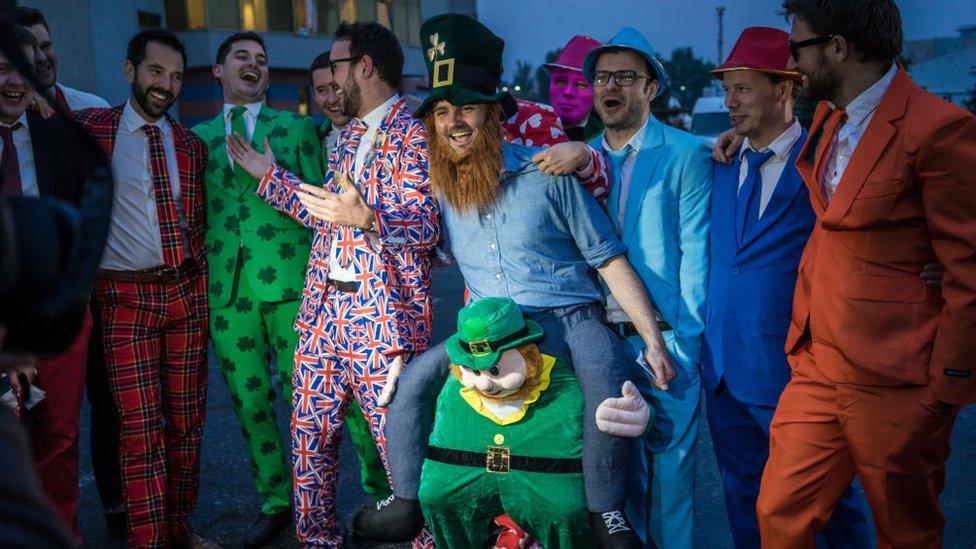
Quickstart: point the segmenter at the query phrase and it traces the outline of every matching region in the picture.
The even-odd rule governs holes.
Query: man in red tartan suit
[[[121,461],[129,547],[205,547],[212,544],[190,530],[189,519],[197,498],[207,382],[207,318],[204,231],[203,179],[207,152],[201,140],[165,113],[179,95],[186,58],[184,46],[171,31],[156,29],[139,32],[130,40],[124,72],[132,87],[131,97],[123,104],[110,109],[87,109],[76,113],[77,120],[89,130],[112,161],[116,189],[111,223],[92,305],[100,319],[109,384],[121,421]]]

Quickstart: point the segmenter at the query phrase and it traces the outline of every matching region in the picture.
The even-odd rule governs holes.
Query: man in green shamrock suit
[[[193,128],[210,150],[205,183],[207,214],[206,241],[209,267],[209,298],[211,332],[219,368],[228,386],[251,460],[257,489],[262,499],[261,515],[245,535],[245,547],[258,547],[269,541],[291,521],[291,474],[274,411],[275,394],[268,365],[269,355],[273,350],[284,399],[291,405],[294,350],[298,337],[292,326],[299,307],[310,243],[309,231],[264,203],[254,192],[258,182],[232,163],[226,149],[226,138],[232,131],[240,134],[261,150],[266,140],[280,162],[307,182],[324,181],[324,158],[315,125],[310,118],[264,106],[269,80],[267,57],[262,37],[253,32],[240,32],[229,37],[219,46],[212,72],[222,85],[224,104],[220,115]],[[376,474],[367,475],[364,467],[364,483],[379,497],[389,492],[382,466]],[[351,412],[348,417],[355,444],[358,431],[363,433],[373,453],[377,452],[360,413]]]

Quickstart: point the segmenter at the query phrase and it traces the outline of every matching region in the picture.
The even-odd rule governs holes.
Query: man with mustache
[[[768,456],[770,424],[777,402],[791,374],[784,349],[799,258],[815,221],[808,194],[794,163],[807,136],[792,112],[800,81],[799,74],[786,68],[790,56],[787,32],[767,27],[749,27],[742,32],[727,60],[711,72],[722,83],[734,133],[745,138],[731,165],[715,163],[711,207],[708,307],[702,354],[702,382],[705,388],[708,423],[724,488],[726,508],[736,548],[761,547],[755,509],[761,474]],[[862,547],[871,545],[857,493],[850,488],[822,532],[827,547]]]
[[[540,323],[551,338],[567,348],[584,396],[583,472],[591,524],[600,547],[636,547],[639,543],[622,510],[629,484],[627,462],[630,440],[598,430],[596,409],[605,400],[619,395],[624,381],[647,375],[635,368],[627,346],[602,324],[602,293],[592,271],[597,270],[632,315],[647,346],[644,352],[657,385],[665,388],[673,374],[646,295],[624,255],[625,250],[597,201],[574,179],[544,175],[531,160],[535,150],[505,142],[502,121],[516,111],[515,100],[506,92],[495,92],[500,79],[503,41],[477,21],[464,15],[444,14],[423,22],[420,42],[431,45],[426,56],[432,92],[418,110],[432,134],[429,138],[431,181],[441,205],[444,236],[474,300],[489,296],[513,298],[524,314]],[[443,342],[409,364],[399,379],[396,398],[391,402],[387,430],[394,497],[360,513],[354,523],[355,533],[371,539],[394,541],[411,536],[424,523],[417,502],[420,475],[435,399],[446,378],[449,363]],[[490,343],[471,342],[472,348]]]
[[[102,98],[96,95],[71,88],[58,82],[57,77],[58,60],[48,24],[42,12],[33,7],[18,6],[16,10],[17,24],[25,28],[34,35],[38,43],[38,54],[35,61],[36,76],[44,88],[42,91],[69,110],[78,110],[86,108],[106,108],[110,105]]]
[[[782,10],[791,22],[789,68],[803,75],[805,96],[818,102],[808,138],[795,164],[806,184],[817,221],[801,258],[786,346],[792,375],[779,401],[770,429],[770,454],[762,478],[757,510],[763,547],[812,547],[814,533],[830,516],[853,476],[857,473],[873,512],[879,547],[942,547],[944,519],[939,506],[952,427],[960,406],[975,402],[976,306],[976,214],[972,205],[976,203],[976,117],[918,87],[896,61],[903,44],[899,9],[893,0],[786,0]],[[918,275],[924,264],[938,260],[946,268],[940,289],[927,287]]]
[[[431,333],[430,252],[439,238],[438,212],[427,177],[427,135],[422,123],[411,116],[405,102],[395,91],[402,75],[403,54],[395,34],[376,22],[340,23],[330,55],[331,68],[341,92],[344,115],[354,118],[340,135],[337,147],[331,152],[324,184],[307,184],[274,163],[274,154],[266,144],[262,156],[236,135],[229,143],[235,161],[261,180],[256,190],[267,202],[314,230],[302,304],[294,325],[300,334],[295,356],[295,408],[292,417],[294,498],[297,536],[304,545],[341,546],[343,534],[336,510],[338,458],[342,421],[351,400],[358,400],[381,456],[385,459],[385,401],[390,395],[386,377],[402,369],[404,361],[429,347]],[[428,532],[416,541],[430,543]]]
[[[699,138],[667,126],[650,114],[650,102],[667,87],[668,77],[646,38],[630,26],[619,31],[608,43],[587,53],[582,70],[594,87],[594,107],[607,129],[590,142],[606,152],[613,176],[606,208],[628,252],[627,257],[639,276],[659,315],[668,354],[677,373],[668,390],[655,390],[644,395],[655,409],[655,420],[642,439],[645,449],[635,490],[631,490],[634,524],[641,533],[646,525],[646,543],[662,547],[692,547],[693,532],[695,459],[700,410],[699,358],[705,313],[705,292],[708,273],[708,239],[711,168],[708,150]],[[618,334],[628,338],[637,351],[642,345],[622,301],[608,295],[607,317]]]
[[[121,422],[121,467],[130,547],[207,547],[213,544],[191,530],[189,521],[197,496],[207,382],[207,311],[203,187],[207,152],[200,138],[166,114],[180,93],[185,65],[185,48],[177,36],[166,29],[147,29],[132,36],[127,49],[125,75],[132,88],[129,100],[111,109],[85,109],[74,114],[111,159],[115,185],[112,219],[92,301],[102,324],[103,347],[110,388]]]
[[[218,366],[228,386],[253,469],[255,484],[262,503],[258,518],[244,536],[244,547],[258,547],[269,541],[290,522],[291,477],[274,410],[275,394],[268,365],[271,354],[275,357],[273,370],[281,384],[282,399],[290,405],[292,398],[293,355],[298,337],[292,326],[300,304],[299,294],[311,241],[309,230],[273,208],[251,192],[258,182],[232,160],[226,146],[227,136],[234,132],[253,143],[262,143],[266,137],[280,164],[307,181],[319,181],[324,177],[322,153],[315,125],[310,118],[269,108],[265,103],[269,82],[268,58],[263,39],[255,32],[238,32],[225,39],[218,47],[212,73],[221,85],[224,104],[219,115],[193,129],[209,149],[205,183],[209,285],[210,331]]]

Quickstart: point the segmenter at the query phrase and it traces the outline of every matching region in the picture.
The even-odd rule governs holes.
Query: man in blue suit
[[[726,507],[736,548],[760,548],[756,509],[760,480],[768,455],[770,423],[778,400],[791,375],[784,348],[789,323],[798,262],[815,220],[809,197],[794,163],[807,134],[793,115],[793,97],[801,81],[799,74],[787,70],[789,51],[787,33],[776,28],[754,27],[745,29],[725,62],[711,73],[723,83],[734,133],[744,138],[730,165],[715,163],[711,205],[710,266],[701,376],[706,390],[708,421],[724,486]],[[866,547],[871,545],[866,521],[854,490],[849,489],[823,531],[823,545],[830,547]]]
[[[633,28],[624,28],[607,43],[589,52],[584,62],[584,74],[594,87],[594,105],[606,129],[590,143],[605,151],[614,177],[606,207],[628,249],[627,256],[652,299],[676,375],[673,380],[653,380],[655,388],[645,386],[645,398],[655,407],[655,421],[642,440],[639,480],[633,483],[628,515],[646,543],[671,548],[691,547],[693,538],[695,455],[700,411],[699,360],[704,319],[705,294],[708,271],[707,247],[711,172],[710,151],[699,138],[667,126],[650,116],[650,102],[667,87],[667,75],[645,38]],[[643,344],[613,296],[608,296],[607,321],[634,345],[635,358]]]

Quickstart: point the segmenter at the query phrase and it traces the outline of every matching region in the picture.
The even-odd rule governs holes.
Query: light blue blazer
[[[687,368],[697,367],[700,357],[708,273],[708,245],[712,172],[709,148],[704,140],[686,132],[669,127],[650,115],[635,163],[626,200],[621,241],[628,247],[628,258],[649,294],[656,309],[674,330],[663,333],[671,357]],[[598,149],[603,145],[603,132],[589,142]],[[618,219],[617,207],[608,203],[608,212],[612,219]]]

